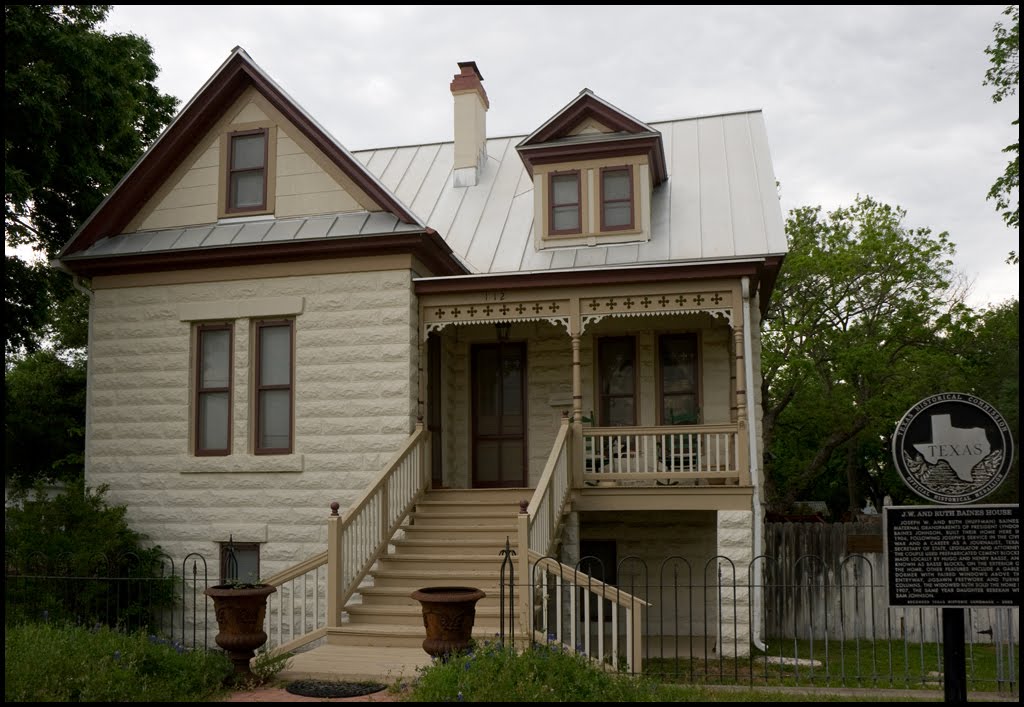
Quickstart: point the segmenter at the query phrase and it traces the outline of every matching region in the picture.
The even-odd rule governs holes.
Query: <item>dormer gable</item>
[[[646,241],[650,239],[650,203],[652,190],[667,179],[667,167],[661,133],[600,98],[585,88],[577,97],[517,145],[517,151],[533,181],[535,198],[534,239],[537,248]]]
[[[373,175],[272,80],[239,46],[235,48],[226,60],[67,243],[59,257],[81,253],[102,239],[136,232],[219,224],[237,217],[292,218],[331,212],[384,212],[403,224],[424,228],[417,218]]]

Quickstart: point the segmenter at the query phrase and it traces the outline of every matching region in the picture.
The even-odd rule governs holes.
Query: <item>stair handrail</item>
[[[332,514],[328,521],[328,628],[340,626],[343,609],[381,554],[385,553],[394,535],[430,485],[429,448],[429,434],[418,421],[415,431],[380,474],[343,515]],[[346,532],[354,529],[359,532]]]
[[[391,458],[372,484],[339,516],[337,503],[331,503],[332,513],[328,522],[328,548],[267,578],[264,582],[280,590],[268,598],[268,609],[264,627],[268,635],[268,646],[276,653],[292,651],[323,637],[329,626],[336,626],[340,621],[340,612],[381,551],[386,550],[387,542],[377,543],[373,558],[364,564],[365,568],[351,574],[352,579],[344,589],[340,588],[339,578],[344,574],[340,569],[342,559],[333,549],[345,547],[344,534],[367,508],[372,507],[379,512],[383,504],[385,512],[380,517],[388,520],[388,529],[384,534],[390,539],[429,485],[429,434],[419,422],[415,430]],[[396,474],[408,469],[407,461],[415,461],[411,476],[416,478],[415,483],[404,483],[403,493],[381,495],[381,504],[374,504],[373,500],[382,488],[390,488]],[[294,623],[296,596],[301,604],[309,597],[314,605],[311,616],[307,616],[304,604],[299,612],[303,624],[298,631],[294,625],[285,625],[284,617],[287,612]],[[326,617],[321,624],[320,586],[326,580]],[[387,511],[397,504],[400,508],[397,514]],[[326,566],[326,578],[320,572]],[[306,587],[312,579],[313,589]],[[292,607],[285,606],[290,598]],[[284,640],[286,632],[291,640]]]
[[[570,483],[568,451],[567,443],[570,428],[568,414],[563,413],[560,427],[543,471],[527,508],[527,514],[529,519],[526,542],[521,536],[519,548],[526,548],[543,556],[551,552],[559,533],[564,509],[571,489]]]

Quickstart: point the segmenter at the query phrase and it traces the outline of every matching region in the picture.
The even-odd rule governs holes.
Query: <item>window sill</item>
[[[288,473],[302,472],[304,467],[304,454],[294,454],[269,455],[235,454],[218,457],[206,457],[184,456],[180,465],[182,473]]]

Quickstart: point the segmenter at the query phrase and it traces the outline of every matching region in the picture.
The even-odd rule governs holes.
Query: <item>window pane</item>
[[[669,395],[663,397],[663,406],[662,417],[664,424],[694,424],[698,422],[698,415],[695,395]]]
[[[259,328],[260,362],[260,385],[290,385],[291,379],[291,326],[267,326]]]
[[[697,361],[696,340],[689,336],[669,336],[661,338],[659,347],[660,351],[662,383],[662,390],[667,393],[686,392],[694,391],[696,387],[696,377]]]
[[[258,447],[265,449],[281,449],[290,447],[290,428],[291,424],[290,395],[290,390],[269,390],[259,392],[259,409],[260,425]]]
[[[199,425],[199,432],[198,449],[207,451],[212,450],[226,450],[228,446],[228,393],[206,393],[200,394],[198,403]]]
[[[264,178],[262,170],[249,172],[237,173],[231,175],[232,184],[231,191],[232,202],[231,207],[236,208],[263,205],[263,192]]]
[[[556,207],[553,211],[553,229],[557,231],[574,230],[578,230],[580,226],[579,221],[579,209],[575,206],[568,206],[566,207]]]
[[[496,482],[499,478],[501,442],[492,441],[480,441],[477,445],[477,455],[475,471],[475,479],[480,482]]]
[[[222,577],[224,581],[256,582],[260,579],[259,570],[259,546],[246,543],[228,544],[221,544],[222,558]]]
[[[617,397],[615,398],[606,398],[605,402],[604,419],[602,424],[609,426],[631,426],[635,424],[634,405],[634,400],[630,397]]]
[[[634,363],[634,357],[635,351],[632,337],[624,339],[603,339],[600,343],[601,388],[603,394],[620,394],[633,395],[635,386]]]
[[[200,347],[201,365],[200,388],[225,388],[229,386],[230,370],[229,354],[230,348],[230,330],[211,330],[200,332]]]
[[[568,204],[577,204],[579,200],[578,175],[560,175],[552,178],[552,202],[555,205]]]
[[[614,203],[604,205],[604,227],[618,227],[630,225],[632,220],[632,208],[630,203]]]
[[[265,135],[261,133],[252,135],[236,136],[232,138],[232,170],[260,168],[264,166],[265,146]]]
[[[629,174],[627,170],[616,170],[603,172],[603,197],[605,201],[628,199],[630,195]]]

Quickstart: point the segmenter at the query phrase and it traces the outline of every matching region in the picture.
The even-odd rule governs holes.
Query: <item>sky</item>
[[[763,109],[784,214],[801,205],[819,205],[829,211],[864,194],[907,210],[906,226],[948,231],[957,248],[955,267],[971,285],[970,305],[980,308],[1019,296],[1018,267],[1004,263],[1009,250],[1019,250],[1019,231],[1007,229],[986,192],[1008,162],[1002,148],[1017,140],[1018,97],[994,105],[991,88],[982,85],[995,23],[1004,20],[1002,5],[882,6],[354,6],[164,6],[114,5],[104,29],[138,34],[150,40],[160,72],[156,85],[185,104],[238,45],[348,150],[452,140],[452,100],[448,86],[459,61],[476,60],[490,100],[487,129],[489,136],[528,135],[585,88],[645,122],[752,109]]]

